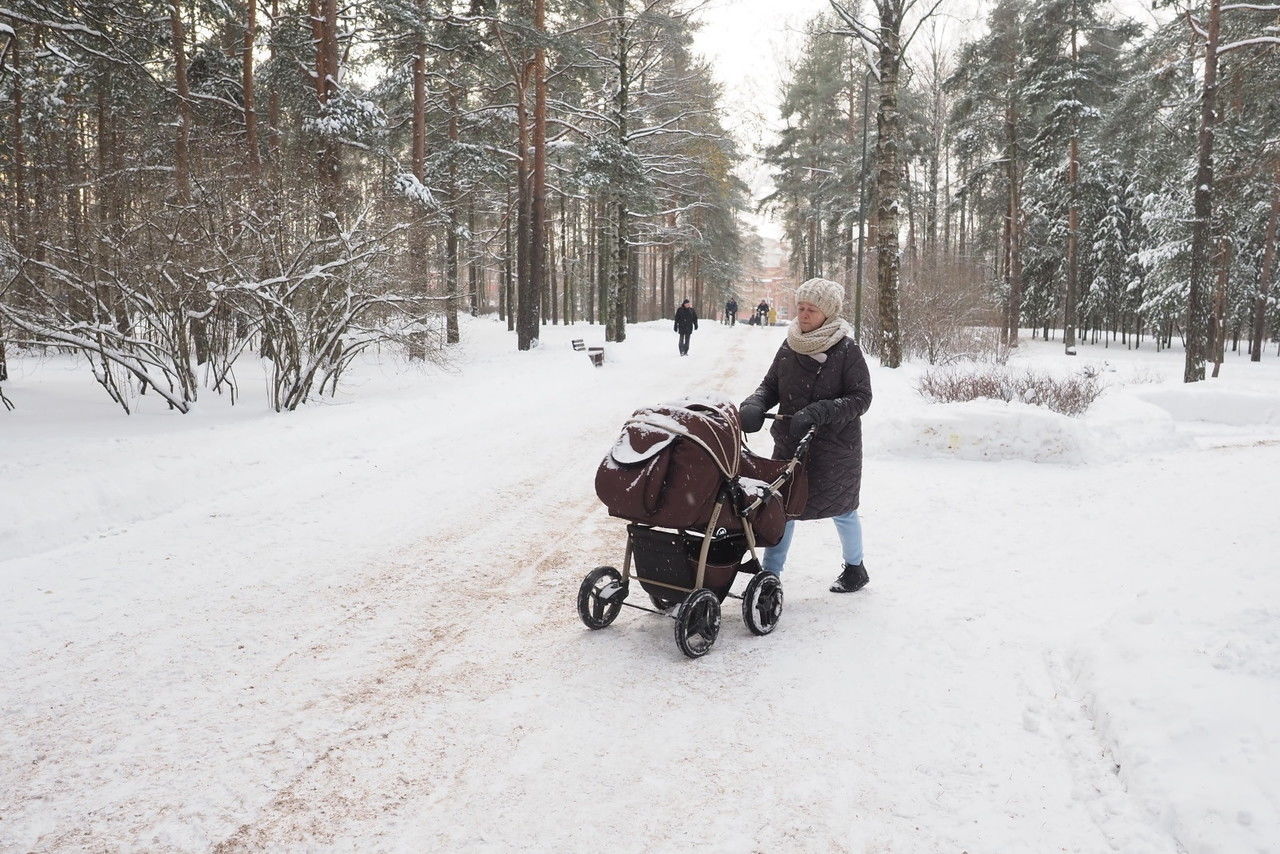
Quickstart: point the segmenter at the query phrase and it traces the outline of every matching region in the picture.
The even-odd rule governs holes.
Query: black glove
[[[812,412],[811,413],[808,406],[791,416],[789,423],[789,431],[792,438],[799,440],[812,428],[816,426]]]
[[[743,431],[747,433],[753,433],[762,429],[764,422],[764,408],[752,401],[746,401],[739,408],[740,419]]]
[[[812,403],[803,408],[793,415],[790,420],[790,435],[797,440],[801,438],[813,427],[828,423],[835,418],[838,407],[837,400],[821,400]]]

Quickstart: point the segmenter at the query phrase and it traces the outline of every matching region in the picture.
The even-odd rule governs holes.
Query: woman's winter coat
[[[809,449],[807,468],[809,475],[809,501],[800,519],[814,519],[834,517],[858,508],[862,466],[861,416],[868,410],[872,397],[869,371],[860,348],[847,335],[825,352],[825,361],[797,353],[784,341],[761,385],[745,403],[754,402],[766,412],[776,404],[780,415],[791,416],[812,403],[823,401],[814,419],[819,425]],[[790,420],[776,420],[771,430],[775,443],[773,458],[782,459],[793,456],[798,440],[789,434]]]
[[[675,331],[683,335],[689,335],[697,328],[698,320],[695,310],[691,307],[682,306],[676,310],[674,318],[674,327]]]

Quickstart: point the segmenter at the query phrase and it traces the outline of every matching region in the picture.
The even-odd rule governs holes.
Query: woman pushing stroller
[[[799,441],[811,427],[818,426],[808,456],[809,498],[801,520],[832,518],[842,544],[843,568],[830,589],[834,593],[859,591],[869,580],[864,563],[862,533],[858,514],[862,460],[861,416],[868,410],[872,397],[870,375],[861,350],[848,323],[839,317],[843,301],[843,287],[835,282],[815,277],[802,284],[796,293],[797,313],[761,385],[739,406],[743,431],[756,432],[762,428],[765,412],[777,405],[779,417],[770,430],[775,442],[774,459],[792,457]],[[765,551],[763,568],[778,575],[783,569],[794,532],[795,520],[788,520],[781,542]]]

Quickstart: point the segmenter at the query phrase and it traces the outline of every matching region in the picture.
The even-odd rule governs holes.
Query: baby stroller
[[[584,577],[576,603],[583,624],[594,630],[609,626],[625,606],[672,618],[677,646],[687,657],[696,658],[708,653],[718,636],[722,602],[727,598],[741,599],[743,620],[754,635],[768,635],[777,625],[784,601],[779,577],[762,569],[756,549],[778,544],[788,517],[799,516],[808,498],[804,461],[813,431],[804,436],[791,460],[774,460],[758,456],[744,446],[738,409],[728,400],[707,397],[638,410],[627,420],[621,435],[596,472],[595,489],[611,515],[630,521],[622,572],[611,566],[598,567]],[[627,602],[634,577],[654,607]],[[752,576],[741,595],[729,592],[739,573]]]

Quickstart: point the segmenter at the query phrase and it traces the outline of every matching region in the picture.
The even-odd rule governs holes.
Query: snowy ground
[[[622,561],[623,529],[594,499],[593,470],[632,409],[700,391],[745,397],[764,372],[783,330],[703,325],[683,360],[667,324],[640,325],[598,371],[567,340],[601,341],[599,328],[548,329],[541,351],[520,355],[498,322],[472,322],[451,368],[368,363],[336,399],[287,415],[270,414],[253,382],[236,408],[211,398],[183,417],[146,402],[132,418],[118,412],[81,368],[61,359],[19,358],[4,389],[20,408],[0,417],[0,850],[613,850],[963,852],[1280,852],[1280,564],[1275,485],[1280,469],[1280,362],[1229,359],[1222,380],[1183,388],[1180,354],[1089,347],[1068,366],[1055,344],[1029,343],[1016,358],[1052,371],[1095,362],[1111,387],[1085,418],[1071,420],[1016,403],[926,404],[910,387],[919,367],[874,371],[862,507],[872,585],[851,597],[826,592],[840,559],[832,525],[802,526],[785,576],[787,610],[775,635],[753,638],[730,609],[714,651],[695,662],[678,654],[668,620],[627,610],[609,630],[588,632],[572,604],[586,570]]]

